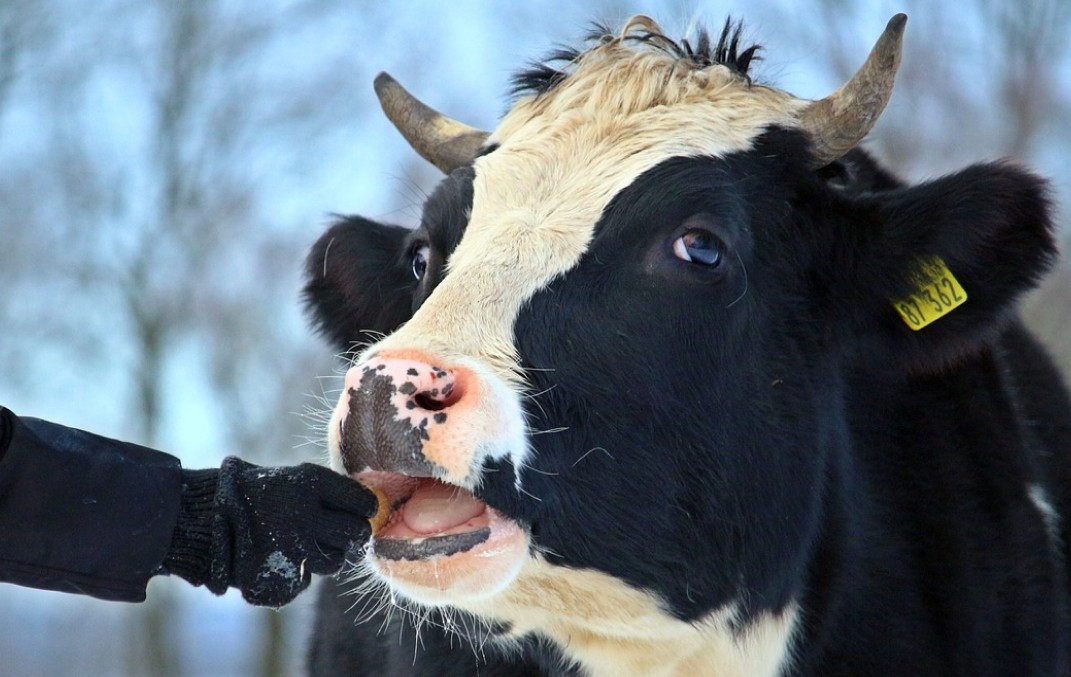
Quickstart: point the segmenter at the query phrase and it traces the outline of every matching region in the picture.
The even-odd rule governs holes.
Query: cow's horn
[[[872,128],[889,100],[901,57],[903,33],[908,16],[901,13],[892,18],[863,65],[845,85],[825,98],[811,103],[800,114],[800,125],[812,135],[815,167],[821,167],[841,157],[855,146]]]
[[[447,174],[456,168],[472,162],[489,133],[468,126],[446,117],[419,101],[387,73],[383,72],[375,78],[374,87],[384,112],[416,152]]]

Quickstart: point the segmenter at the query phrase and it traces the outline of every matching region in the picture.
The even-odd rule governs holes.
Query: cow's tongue
[[[402,519],[407,527],[417,534],[426,535],[442,533],[465,523],[483,514],[486,510],[486,505],[480,501],[469,491],[434,480],[425,480],[420,483],[416,490],[400,510]]]

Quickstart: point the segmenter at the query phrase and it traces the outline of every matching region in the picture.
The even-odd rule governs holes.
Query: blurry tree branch
[[[41,4],[32,0],[5,0],[0,5],[0,113],[4,109],[9,93],[16,80],[22,73],[33,56],[41,51],[52,37],[52,26],[48,9]]]

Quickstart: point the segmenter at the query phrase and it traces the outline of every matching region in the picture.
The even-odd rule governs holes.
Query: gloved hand
[[[257,606],[279,607],[290,602],[311,583],[311,574],[332,575],[342,567],[347,550],[364,543],[372,534],[368,520],[378,509],[375,495],[351,479],[321,466],[308,463],[290,467],[259,467],[232,456],[226,458],[220,469],[183,471],[183,503],[169,553],[163,563],[164,573],[173,573],[196,585],[204,585],[215,594],[223,594],[229,586],[239,588],[245,600]]]

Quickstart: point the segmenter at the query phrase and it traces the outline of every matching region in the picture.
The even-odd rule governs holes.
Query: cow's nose
[[[450,419],[456,411],[467,409],[466,402],[478,392],[473,375],[467,369],[447,367],[432,359],[409,353],[398,355],[384,352],[353,367],[346,373],[343,403],[345,416],[341,422],[340,439],[343,464],[349,473],[367,469],[418,475],[440,476],[444,472],[444,459],[437,458],[442,453],[431,453],[438,432],[451,428]]]

